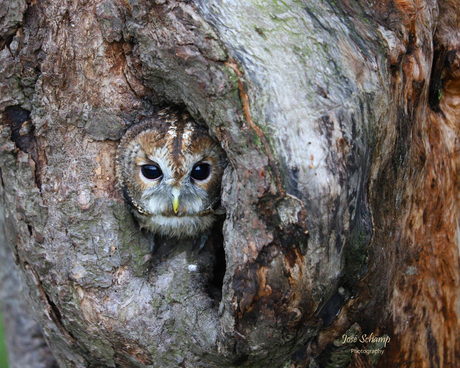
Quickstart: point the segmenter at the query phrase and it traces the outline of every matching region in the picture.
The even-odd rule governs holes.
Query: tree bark
[[[20,295],[27,295],[29,290],[20,290],[25,286],[24,281],[20,279],[21,275],[8,248],[5,236],[3,215],[0,212],[0,267],[1,271],[0,284],[0,289],[1,311],[4,317],[4,326],[5,334],[8,338],[7,345],[9,368],[44,368],[59,367],[47,345],[39,326],[32,318],[28,312]]]
[[[296,367],[449,366],[459,359],[459,168],[460,11],[453,0],[359,2],[309,1],[265,2],[197,0],[193,2],[128,0],[40,1],[0,0],[0,156],[2,199],[9,245],[29,307],[60,367]],[[199,253],[190,241],[161,240],[151,252],[151,235],[139,230],[118,190],[114,173],[117,142],[129,126],[153,114],[163,105],[182,105],[222,143],[230,162],[223,179],[222,202],[228,212],[221,231],[217,226],[207,246]],[[360,354],[351,349],[383,350],[383,354]],[[364,341],[371,333],[379,340]],[[9,277],[3,265],[0,274]]]

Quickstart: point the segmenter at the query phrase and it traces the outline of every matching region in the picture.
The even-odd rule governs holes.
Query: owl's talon
[[[196,245],[199,244],[198,251],[198,253],[200,253],[204,247],[211,234],[211,231],[209,230],[204,233],[203,233],[199,239],[195,239],[192,247],[192,251],[194,251],[196,249]]]
[[[204,247],[211,234],[211,233],[210,229],[203,234],[201,235],[200,240],[200,244],[198,252],[199,254],[201,251]]]

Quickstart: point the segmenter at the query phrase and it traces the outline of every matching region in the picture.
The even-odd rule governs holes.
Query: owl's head
[[[193,236],[208,229],[215,220],[216,213],[222,212],[220,205],[220,194],[221,180],[227,161],[226,156],[220,145],[210,136],[206,128],[199,125],[185,112],[168,109],[160,112],[154,117],[145,120],[129,129],[119,145],[117,157],[117,177],[126,199],[133,207],[134,213],[138,217],[140,225],[155,233],[176,237]]]

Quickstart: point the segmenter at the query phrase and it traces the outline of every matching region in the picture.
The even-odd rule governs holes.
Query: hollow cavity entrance
[[[210,279],[207,289],[208,294],[215,303],[220,303],[222,296],[222,291],[224,278],[226,270],[226,261],[225,252],[223,244],[223,238],[222,231],[223,221],[216,224],[212,232],[212,248],[213,246],[212,252],[215,258],[213,262],[212,276]]]

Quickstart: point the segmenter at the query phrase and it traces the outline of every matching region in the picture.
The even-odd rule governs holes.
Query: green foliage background
[[[0,315],[0,368],[8,368],[6,350],[4,339],[3,321],[2,319],[1,312]]]

